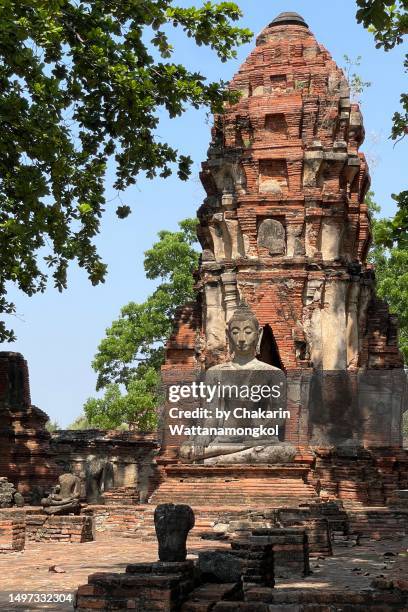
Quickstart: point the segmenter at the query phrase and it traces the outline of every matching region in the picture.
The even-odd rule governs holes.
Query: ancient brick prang
[[[225,324],[237,305],[240,297],[244,297],[269,333],[265,334],[261,351],[264,360],[286,370],[309,367],[333,370],[360,367],[402,367],[402,361],[397,346],[396,321],[389,315],[385,304],[375,299],[373,272],[365,261],[371,238],[370,220],[364,200],[370,181],[366,160],[358,150],[365,137],[359,106],[351,102],[348,82],[325,48],[318,43],[303,20],[275,20],[259,35],[255,48],[232,81],[231,88],[241,93],[240,101],[215,119],[208,159],[203,165],[201,177],[208,196],[199,211],[200,224],[199,235],[204,250],[200,272],[199,286],[202,291],[207,360],[223,360],[226,349]]]
[[[284,14],[267,26],[257,38],[256,46],[229,85],[242,95],[237,104],[226,107],[225,113],[215,118],[208,158],[202,165],[201,180],[208,196],[198,212],[199,222],[198,234],[203,250],[197,277],[197,305],[188,307],[178,319],[167,350],[163,373],[164,383],[189,382],[201,371],[229,359],[226,325],[242,298],[246,301],[264,329],[258,358],[287,372],[289,401],[292,417],[285,430],[285,441],[298,445],[337,445],[354,437],[365,446],[401,446],[401,417],[404,380],[390,379],[387,405],[391,413],[385,426],[377,412],[369,413],[363,402],[337,407],[329,382],[324,391],[323,404],[330,418],[325,431],[316,431],[300,389],[307,389],[306,378],[319,371],[348,373],[347,391],[352,399],[360,392],[358,372],[375,369],[389,372],[404,367],[398,344],[397,320],[375,293],[375,272],[366,259],[371,240],[371,221],[365,198],[371,182],[366,159],[359,150],[365,136],[360,108],[351,98],[347,78],[298,14]],[[168,458],[177,443],[164,439]],[[331,421],[333,415],[343,414],[343,424]],[[332,426],[338,427],[335,436],[326,433]]]

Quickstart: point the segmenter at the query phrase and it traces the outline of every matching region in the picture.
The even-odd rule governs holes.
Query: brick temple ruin
[[[25,496],[27,501],[38,502],[44,490],[53,485],[58,474],[58,470],[51,451],[50,442],[51,436],[45,428],[48,417],[43,411],[31,404],[28,368],[27,363],[20,353],[0,352],[0,421],[1,433],[0,476],[7,478],[17,486],[19,492]]]
[[[360,107],[350,100],[350,88],[343,73],[300,16],[276,18],[257,38],[256,46],[233,79],[230,86],[241,93],[240,101],[215,118],[208,158],[203,164],[201,177],[207,196],[198,212],[198,233],[203,251],[196,276],[197,300],[180,310],[167,348],[162,374],[164,385],[194,381],[212,366],[229,360],[226,326],[241,300],[246,302],[264,329],[258,359],[285,371],[291,417],[285,425],[281,441],[298,449],[292,464],[223,466],[210,468],[192,463],[179,456],[183,437],[170,436],[165,408],[164,425],[159,435],[161,448],[156,465],[157,441],[154,436],[107,435],[97,432],[60,432],[51,437],[45,428],[46,415],[31,404],[27,365],[20,353],[0,353],[0,391],[2,430],[1,476],[6,477],[29,499],[29,492],[48,489],[61,471],[72,471],[79,475],[89,471],[89,460],[112,465],[117,486],[107,498],[156,503],[163,501],[215,502],[219,505],[240,505],[242,500],[265,504],[318,498],[320,494],[384,505],[395,491],[407,486],[407,454],[402,447],[401,421],[406,399],[406,379],[398,346],[397,320],[375,293],[375,272],[366,259],[371,239],[370,218],[365,199],[370,183],[367,161],[359,149],[365,137]],[[319,371],[330,375],[320,395],[323,421],[310,390]],[[377,383],[364,394],[358,392],[362,373],[374,372]],[[347,378],[345,386],[336,387],[344,372]],[[331,439],[330,427],[341,433]]]
[[[26,545],[69,542],[84,545],[127,538],[141,563],[132,562],[124,573],[95,573],[78,589],[76,606],[79,611],[114,609],[205,611],[331,610],[340,605],[357,611],[405,609],[408,605],[407,560],[390,558],[408,545],[408,451],[403,448],[401,423],[406,404],[406,377],[398,344],[398,322],[375,292],[375,270],[366,262],[371,239],[371,222],[365,199],[370,183],[367,161],[359,149],[365,137],[360,107],[351,101],[348,82],[325,48],[317,42],[303,18],[294,13],[281,14],[259,34],[256,46],[231,82],[231,88],[241,92],[240,100],[214,119],[211,144],[200,174],[207,196],[198,213],[202,255],[196,277],[197,300],[179,310],[161,374],[165,386],[191,383],[232,359],[226,327],[241,303],[245,303],[263,328],[258,359],[284,372],[287,382],[287,406],[291,414],[283,429],[278,443],[295,451],[285,460],[211,465],[182,453],[187,437],[169,435],[169,403],[165,406],[162,427],[156,435],[91,431],[46,433],[46,415],[31,405],[27,365],[20,354],[0,353],[1,480],[0,503],[18,489],[30,506],[0,509],[0,552],[21,551]],[[190,535],[189,552],[203,559],[155,563],[154,511],[164,503],[187,504],[194,509],[195,523]],[[73,485],[80,491],[75,499],[77,515],[50,516],[32,494],[38,490],[49,492],[62,472],[70,472]],[[359,545],[358,557],[367,555],[369,572],[353,567],[353,547]],[[216,549],[229,560],[221,562],[205,553]],[[198,400],[181,401],[186,410],[198,407]],[[389,554],[378,576],[378,557]],[[323,561],[334,554],[332,569]]]
[[[228,505],[242,498],[266,504],[291,495],[302,500],[323,491],[341,499],[354,499],[365,503],[384,504],[393,490],[408,486],[408,454],[402,448],[402,415],[406,407],[406,379],[398,346],[398,326],[386,303],[376,296],[374,269],[366,262],[371,240],[371,221],[365,198],[371,182],[366,159],[359,149],[365,137],[360,107],[351,101],[349,86],[344,74],[299,16],[274,20],[257,38],[256,46],[231,82],[231,88],[241,93],[240,101],[215,118],[208,158],[202,166],[201,177],[207,196],[198,213],[200,223],[198,233],[203,250],[197,277],[198,301],[182,309],[167,347],[163,378],[167,385],[196,380],[204,369],[228,359],[226,324],[243,298],[264,328],[259,359],[286,371],[291,417],[284,430],[284,441],[298,447],[295,464],[255,467],[242,466],[208,469],[182,461],[179,451],[183,440],[170,435],[166,421],[161,459],[165,480],[153,496],[153,501],[186,501],[190,494],[200,503],[210,499]],[[310,390],[319,371],[327,377],[317,409]],[[372,373],[368,387],[361,383],[363,373]],[[334,429],[335,436],[321,434]],[[225,478],[233,479],[226,490]],[[200,490],[191,492],[195,481]]]
[[[391,579],[377,577],[368,584],[350,585],[346,558],[340,560],[334,581],[322,576],[303,587],[309,573],[309,557],[325,558],[341,547],[353,547],[362,541],[394,538],[403,545],[408,535],[408,454],[402,447],[402,416],[406,406],[406,377],[398,344],[397,320],[375,293],[375,273],[366,260],[371,240],[370,218],[365,199],[370,183],[367,161],[359,149],[365,137],[360,107],[351,101],[348,82],[325,48],[317,42],[302,16],[284,12],[257,37],[256,46],[231,82],[231,88],[241,92],[240,101],[215,118],[208,158],[202,166],[201,178],[207,196],[199,211],[198,235],[203,250],[196,277],[197,301],[179,310],[173,335],[168,342],[162,376],[165,387],[208,380],[209,373],[232,371],[230,324],[239,308],[252,312],[263,329],[258,359],[285,372],[287,383],[287,405],[291,415],[276,446],[296,451],[290,460],[232,463],[220,452],[223,444],[170,434],[170,399],[165,409],[161,432],[161,450],[157,459],[162,479],[146,506],[139,534],[144,539],[151,537],[153,509],[164,503],[192,505],[197,519],[191,537],[222,541],[222,553],[209,552],[206,565],[199,551],[197,562],[133,564],[122,574],[94,574],[78,591],[77,608],[80,612],[112,606],[154,610],[208,611],[335,610],[404,609],[408,601],[407,563],[395,564]],[[190,411],[200,407],[200,399],[181,399],[177,406]],[[352,568],[361,576],[361,568]]]

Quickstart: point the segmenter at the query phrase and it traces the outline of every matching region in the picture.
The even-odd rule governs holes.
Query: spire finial
[[[302,26],[308,28],[308,24],[305,21],[302,16],[295,12],[283,12],[277,16],[269,25],[269,27],[284,25],[297,25]]]

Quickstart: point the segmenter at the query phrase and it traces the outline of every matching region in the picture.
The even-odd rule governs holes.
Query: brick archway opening
[[[259,359],[264,362],[279,368],[283,370],[285,369],[281,360],[278,347],[272,330],[269,324],[266,324],[263,328],[263,334],[260,348]]]

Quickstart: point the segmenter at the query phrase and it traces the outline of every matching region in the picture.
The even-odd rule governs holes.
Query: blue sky
[[[91,362],[105,330],[118,315],[121,307],[130,301],[143,301],[155,285],[144,278],[143,254],[153,243],[159,229],[176,229],[178,220],[194,215],[204,196],[198,177],[201,160],[205,159],[209,141],[210,126],[205,111],[190,110],[182,118],[171,121],[163,117],[158,134],[194,159],[193,173],[189,182],[183,183],[176,178],[148,180],[140,178],[137,184],[121,196],[122,201],[132,207],[133,213],[127,220],[119,221],[114,213],[119,201],[111,201],[104,219],[101,234],[97,240],[98,248],[109,268],[106,284],[92,288],[83,271],[71,265],[68,290],[60,294],[50,285],[46,293],[29,298],[11,287],[9,296],[16,304],[18,317],[9,317],[7,323],[13,327],[18,337],[16,343],[0,345],[0,349],[22,352],[29,364],[32,402],[45,411],[62,426],[67,426],[81,413],[83,404],[89,396],[94,395],[96,377],[91,367]],[[391,215],[394,209],[390,194],[406,189],[407,143],[403,142],[395,148],[389,138],[392,115],[399,107],[400,94],[406,87],[403,65],[404,48],[400,47],[388,53],[376,49],[372,36],[355,21],[356,4],[354,0],[294,0],[290,2],[265,0],[237,0],[244,14],[242,24],[257,34],[281,11],[297,11],[304,17],[320,43],[324,44],[340,66],[344,66],[344,53],[353,58],[362,55],[361,67],[357,69],[365,81],[372,81],[372,86],[364,92],[362,107],[367,135],[362,150],[369,155],[374,192],[384,215]],[[197,47],[180,32],[175,31],[172,41],[176,47],[175,60],[185,63],[189,68],[202,71],[212,80],[231,78],[254,45],[254,41],[238,50],[238,59],[223,65],[212,51]],[[107,199],[114,198],[116,194],[112,189],[113,177],[111,173],[106,183]],[[184,6],[201,3],[185,0],[178,3]]]

